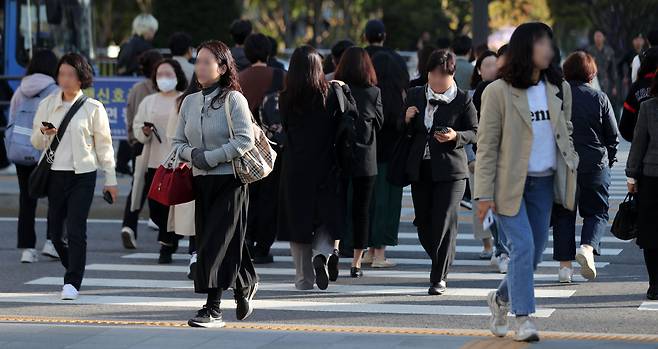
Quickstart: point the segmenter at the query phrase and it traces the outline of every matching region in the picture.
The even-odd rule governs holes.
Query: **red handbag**
[[[171,206],[186,203],[195,200],[193,188],[193,175],[192,170],[187,164],[179,162],[177,154],[175,158],[169,157],[166,162],[157,169],[148,193],[148,198],[166,206]]]

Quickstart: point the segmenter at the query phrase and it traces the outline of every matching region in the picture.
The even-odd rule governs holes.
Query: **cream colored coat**
[[[494,199],[497,213],[507,216],[515,216],[519,211],[524,190],[533,139],[533,133],[526,89],[516,89],[500,78],[488,86],[483,93],[482,100],[481,117],[478,132],[475,178],[475,198],[481,200]],[[562,99],[558,87],[547,82],[546,87],[547,99],[557,150],[557,159],[554,184],[554,202],[571,210],[575,209],[576,181],[578,157],[573,144],[572,136],[571,112],[572,98],[570,86],[564,81],[562,85]]]

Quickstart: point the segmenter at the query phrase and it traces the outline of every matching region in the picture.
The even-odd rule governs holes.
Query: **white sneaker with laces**
[[[491,315],[490,329],[493,334],[498,337],[503,337],[507,335],[508,329],[508,317],[509,307],[508,303],[502,304],[504,305],[499,304],[497,297],[497,291],[493,289],[488,295],[487,300],[492,316]]]
[[[559,282],[562,283],[572,283],[573,269],[566,267],[561,267],[559,270],[558,274]]]
[[[21,257],[21,263],[34,263],[38,261],[38,259],[36,249],[23,249]]]
[[[69,284],[65,284],[62,289],[61,294],[61,299],[64,300],[75,300],[79,297],[79,292],[73,285]]]
[[[597,274],[596,268],[594,260],[594,256],[593,252],[588,249],[585,249],[581,247],[576,255],[576,261],[580,264],[581,268],[580,271],[582,276],[586,279],[590,281],[595,279]]]
[[[521,342],[535,342],[539,341],[539,333],[533,320],[528,316],[516,317],[516,321],[518,326],[514,340]]]
[[[126,227],[122,227],[121,232],[122,243],[125,249],[135,249],[137,248],[137,244],[136,240],[135,233],[132,228],[125,226]]]
[[[49,257],[53,259],[59,259],[59,256],[51,240],[47,240],[44,244],[42,251],[42,255]]]
[[[151,220],[153,219],[149,219],[148,224],[147,224],[149,228],[151,228],[153,230],[157,230],[159,229],[157,225]]]
[[[510,261],[510,259],[508,255],[504,253],[498,257],[498,268],[500,273],[503,274],[507,274]]]

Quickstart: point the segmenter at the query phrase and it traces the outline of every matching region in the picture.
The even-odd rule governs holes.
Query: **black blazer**
[[[349,87],[356,102],[359,113],[359,118],[355,120],[356,134],[356,139],[355,162],[353,176],[357,177],[366,176],[373,176],[377,175],[377,145],[376,134],[382,127],[384,120],[382,102],[380,90],[378,87],[361,87],[353,85]]]
[[[434,114],[432,131],[428,132],[424,124],[425,111],[427,104],[426,92],[427,85],[418,87],[409,90],[405,112],[408,107],[415,106],[420,112],[407,124],[406,133],[413,138],[410,148],[406,169],[410,181],[414,182],[419,180],[419,173],[425,150],[425,144],[429,141],[431,159],[432,177],[434,181],[453,181],[469,178],[466,153],[463,145],[476,143],[476,134],[478,125],[476,109],[467,93],[459,89],[457,95],[451,103],[438,105]],[[450,127],[458,133],[455,141],[440,144],[433,136],[435,127]]]

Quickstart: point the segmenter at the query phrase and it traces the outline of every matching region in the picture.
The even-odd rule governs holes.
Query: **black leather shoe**
[[[353,267],[351,267],[350,274],[352,278],[359,278],[363,276],[363,272],[362,272],[361,268]]]
[[[658,287],[650,287],[647,292],[647,294],[646,296],[648,300],[658,300]]]
[[[447,288],[445,281],[442,281],[438,283],[431,283],[431,285],[428,290],[428,294],[431,295],[440,295],[444,294]]]
[[[329,256],[327,264],[328,273],[329,277],[329,281],[335,282],[338,278],[339,274],[339,252],[338,250],[334,250],[334,252]]]
[[[240,292],[239,294],[237,293],[234,295],[236,303],[236,317],[239,321],[244,320],[251,315],[253,311],[253,307],[251,302],[258,289],[258,282],[257,282],[251,286],[246,296]]]
[[[173,247],[171,246],[162,245],[160,251],[158,262],[158,264],[171,264],[173,261],[172,257],[173,253]]]
[[[312,261],[315,273],[315,278],[316,284],[320,290],[325,290],[328,288],[329,278],[327,267],[327,258],[323,255],[316,255]]]

